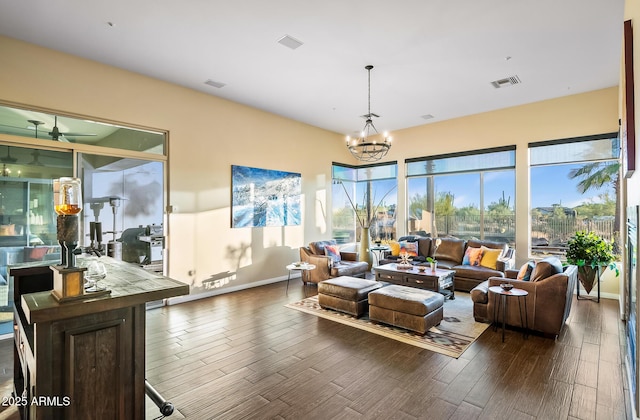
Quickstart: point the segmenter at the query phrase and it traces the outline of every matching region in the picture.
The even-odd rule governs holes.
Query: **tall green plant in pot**
[[[587,293],[590,293],[597,278],[607,266],[616,272],[616,277],[619,273],[618,269],[614,262],[616,258],[613,252],[612,244],[608,242],[593,232],[579,231],[567,242],[568,249],[566,253],[567,263],[578,266],[578,279],[583,286]]]

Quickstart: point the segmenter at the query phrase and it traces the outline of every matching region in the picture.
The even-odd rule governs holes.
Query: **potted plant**
[[[616,258],[613,252],[612,244],[608,242],[593,232],[579,231],[568,241],[566,256],[567,262],[578,266],[578,279],[585,289],[587,293],[590,293],[597,278],[601,273],[604,268],[608,267],[615,272],[617,277],[619,274],[619,270],[614,262]]]
[[[432,272],[436,271],[437,267],[437,261],[435,258],[431,257],[428,257],[427,256],[426,261],[430,263]]]

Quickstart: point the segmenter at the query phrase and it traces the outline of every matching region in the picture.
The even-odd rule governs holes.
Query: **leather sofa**
[[[411,258],[413,264],[425,265],[427,256],[437,259],[438,267],[455,271],[455,290],[468,292],[481,283],[492,277],[503,277],[505,270],[513,269],[515,264],[515,251],[505,243],[477,240],[466,240],[448,237],[442,238],[420,237],[409,237],[400,237],[399,242],[405,240],[417,242],[418,255]],[[483,247],[502,250],[497,260],[495,269],[483,266],[465,265],[463,261],[466,250],[470,247],[479,248]],[[380,265],[396,262],[398,257],[387,256],[380,261]],[[438,241],[439,245],[434,244]]]
[[[562,267],[558,257],[549,257],[536,263],[529,281],[517,280],[518,270],[506,270],[507,278],[493,277],[474,288],[471,292],[471,296],[474,306],[473,310],[475,321],[489,323],[494,321],[494,310],[497,303],[495,294],[487,289],[491,286],[498,286],[503,283],[510,283],[516,288],[526,290],[529,294],[525,297],[526,303],[528,329],[555,337],[560,333],[570,312],[577,279],[577,266],[571,265]],[[508,304],[508,309],[505,319],[506,324],[517,327],[521,326],[520,314],[516,300]],[[548,264],[561,267],[561,272],[556,269],[549,271]],[[498,322],[503,321],[501,312],[498,316]]]
[[[325,246],[330,245],[337,245],[335,240],[311,242],[307,247],[300,247],[300,261],[315,265],[315,269],[307,271],[303,279],[309,282],[318,283],[327,279],[341,276],[360,277],[365,278],[366,274],[369,270],[369,266],[367,262],[358,261],[358,256],[356,252],[350,252],[340,251],[341,262],[334,262],[333,259],[325,254]]]

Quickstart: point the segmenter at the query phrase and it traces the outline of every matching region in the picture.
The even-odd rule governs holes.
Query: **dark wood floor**
[[[316,292],[313,286],[305,288],[296,280],[285,295],[285,282],[178,305],[147,311],[147,378],[161,394],[175,405],[176,413],[169,418],[208,419],[497,419],[631,419],[622,358],[624,343],[623,324],[618,320],[618,301],[575,301],[569,321],[557,341],[532,335],[527,341],[516,331],[508,331],[503,344],[499,332],[488,329],[458,360],[283,307],[286,303]],[[11,373],[11,340],[5,340],[0,343],[0,392],[8,396]],[[149,406],[147,418],[155,418],[160,413]]]

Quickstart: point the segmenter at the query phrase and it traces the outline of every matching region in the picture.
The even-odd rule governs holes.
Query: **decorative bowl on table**
[[[513,289],[513,284],[508,283],[499,284],[501,285],[499,286],[505,291],[511,291],[509,290]]]
[[[293,265],[296,267],[300,267],[302,263],[300,262],[295,262]]]
[[[424,266],[418,266],[417,269],[419,272],[424,272],[426,269],[426,267]]]

